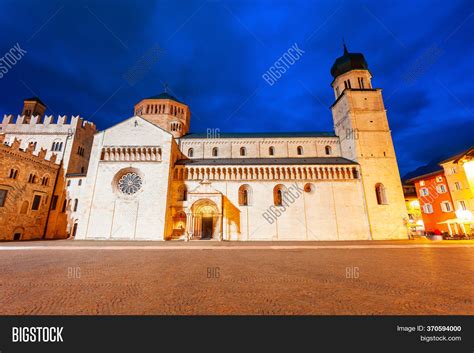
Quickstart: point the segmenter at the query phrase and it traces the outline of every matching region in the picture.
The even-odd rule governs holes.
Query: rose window
[[[135,193],[139,191],[142,185],[142,180],[140,176],[135,173],[130,172],[123,175],[120,179],[118,183],[119,188],[124,194],[129,195],[135,194]]]

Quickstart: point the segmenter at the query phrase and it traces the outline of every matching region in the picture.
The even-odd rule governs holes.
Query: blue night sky
[[[223,1],[81,1],[3,1],[0,13],[0,57],[17,43],[28,53],[0,79],[1,92],[0,113],[18,114],[25,97],[38,96],[48,105],[49,114],[80,115],[95,122],[99,129],[104,129],[132,115],[134,104],[143,98],[163,91],[163,81],[169,85],[169,92],[189,105],[192,113],[191,132],[204,132],[209,128],[218,128],[223,132],[246,131],[333,131],[333,123],[329,106],[333,103],[330,69],[335,59],[342,54],[342,37],[351,52],[363,52],[373,75],[373,86],[382,88],[402,175],[439,157],[456,153],[474,144],[474,100],[473,79],[474,75],[472,35],[474,31],[474,2],[470,1]],[[295,42],[305,53],[272,87],[261,77]],[[124,74],[134,69],[142,56],[146,58],[144,69],[133,81],[124,79]]]

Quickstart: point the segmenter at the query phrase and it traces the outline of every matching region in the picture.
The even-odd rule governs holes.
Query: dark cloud
[[[202,0],[176,1],[42,1],[3,1],[0,16],[0,53],[4,53],[17,42],[29,52],[0,82],[2,97],[0,104],[3,113],[19,113],[22,98],[38,94],[56,114],[80,114],[95,121],[102,130],[133,114],[133,105],[142,98],[162,91],[162,82],[168,83],[172,92],[190,106],[192,113],[192,131],[201,131],[218,127],[223,131],[283,131],[332,130],[333,124],[329,107],[334,99],[329,71],[334,59],[342,53],[341,42],[344,36],[350,50],[364,53],[372,73],[374,86],[383,88],[386,105],[402,173],[428,162],[441,149],[448,154],[472,143],[471,131],[474,112],[472,83],[467,78],[474,76],[474,67],[471,63],[474,47],[470,44],[474,21],[464,21],[474,8],[470,1],[439,2],[419,1],[415,7],[412,2],[340,1],[206,1]],[[294,42],[306,52],[274,86],[267,85],[261,76]],[[159,56],[139,80],[131,85],[122,77],[151,49],[157,46],[161,48]],[[412,81],[406,82],[403,77],[416,63],[422,67]],[[439,55],[433,56],[430,50],[435,45],[441,49]]]

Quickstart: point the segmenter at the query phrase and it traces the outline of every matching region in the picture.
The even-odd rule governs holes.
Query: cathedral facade
[[[362,54],[350,53],[344,47],[344,54],[336,60],[331,70],[335,100],[331,107],[335,132],[279,133],[189,133],[191,113],[188,106],[166,92],[143,100],[135,105],[133,116],[112,127],[95,134],[90,153],[90,160],[79,198],[76,239],[146,240],[199,239],[232,240],[360,240],[407,239],[407,215],[399,173],[381,90],[372,86],[367,63]]]

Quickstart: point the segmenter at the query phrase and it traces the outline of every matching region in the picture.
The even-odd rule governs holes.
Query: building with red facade
[[[418,176],[409,180],[409,181],[415,185],[417,196],[420,203],[421,212],[426,232],[449,232],[448,224],[440,223],[456,217],[451,196],[443,168],[432,172]]]

